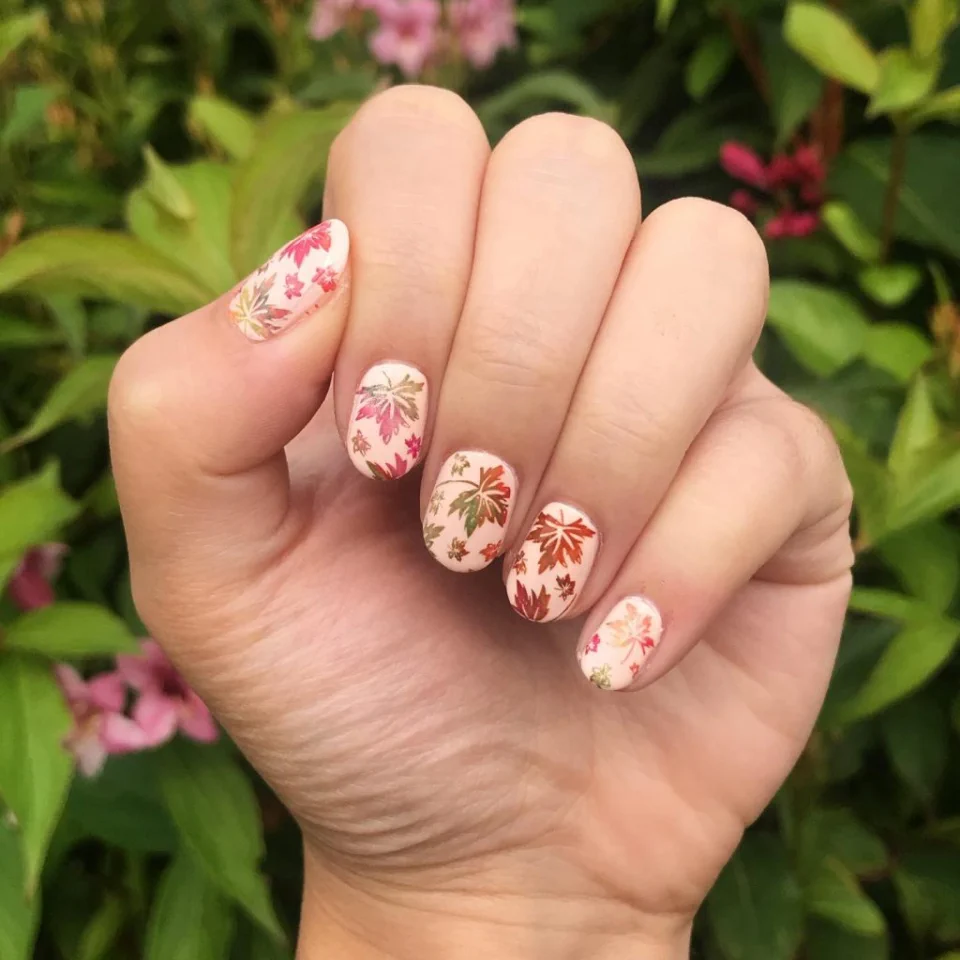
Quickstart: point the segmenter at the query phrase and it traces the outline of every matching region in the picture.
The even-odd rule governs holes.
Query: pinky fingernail
[[[632,685],[640,675],[661,640],[663,631],[662,618],[656,606],[644,596],[632,596],[622,600],[613,607],[595,631],[581,644],[578,654],[581,669],[585,676],[599,688],[605,690],[622,690]]]
[[[339,289],[349,253],[349,232],[340,220],[327,220],[306,231],[283,247],[245,280],[229,305],[230,319],[247,338],[254,341],[267,340],[323,307]]]

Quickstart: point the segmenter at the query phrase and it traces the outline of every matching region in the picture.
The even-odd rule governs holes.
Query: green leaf
[[[41,9],[35,9],[25,13],[9,17],[0,22],[0,64],[30,37],[35,36],[43,30],[47,23],[46,13]]]
[[[942,120],[954,123],[960,123],[960,84],[946,89],[935,94],[931,97],[911,115],[910,121],[915,126],[937,120]]]
[[[887,307],[896,307],[901,305],[913,296],[923,281],[923,271],[914,264],[901,263],[897,264],[881,264],[865,267],[858,275],[858,282],[862,290],[876,302]],[[899,329],[913,329],[900,326]],[[914,329],[912,332],[919,335]]]
[[[5,123],[0,131],[0,147],[9,148],[28,139],[31,135],[44,128],[46,111],[50,103],[58,96],[59,90],[55,86],[25,85],[17,86],[14,94],[12,107]]]
[[[887,928],[883,915],[877,906],[862,890],[855,876],[837,858],[829,857],[821,861],[813,877],[805,884],[804,897],[808,911],[815,916],[835,923],[856,934],[868,937],[882,936]]]
[[[196,215],[196,209],[191,198],[174,175],[171,168],[159,157],[150,144],[143,146],[143,154],[146,167],[146,175],[143,185],[145,193],[159,209],[178,220],[185,221],[193,219]]]
[[[20,839],[0,815],[0,898],[0,956],[5,960],[29,960],[34,956],[33,945],[40,918],[40,897],[36,896],[29,900],[24,892],[24,865]]]
[[[872,93],[880,81],[880,64],[873,51],[848,20],[828,6],[796,0],[788,6],[784,24],[784,36],[789,45],[825,75],[865,93]]]
[[[77,357],[81,357],[86,353],[87,343],[87,314],[84,304],[79,298],[64,295],[52,294],[47,294],[42,297],[73,354]]]
[[[887,465],[896,485],[901,488],[910,484],[916,476],[919,470],[927,466],[927,452],[939,442],[940,428],[929,382],[925,377],[918,376],[912,385],[900,414],[888,457]]]
[[[0,350],[27,349],[63,343],[63,336],[56,330],[41,327],[30,321],[16,317],[0,314]]]
[[[883,842],[857,819],[853,812],[844,808],[819,808],[814,810],[803,821],[801,828],[801,872],[806,876],[813,876],[824,858],[833,857],[854,874],[867,875],[879,873],[887,868],[889,856]]]
[[[123,620],[107,609],[92,603],[74,602],[61,602],[22,615],[10,625],[5,634],[4,645],[8,648],[38,654],[55,660],[99,656],[106,656],[129,652],[136,653],[140,648]]]
[[[911,47],[914,54],[919,60],[927,60],[938,54],[950,28],[954,13],[950,0],[913,0],[910,6],[910,21]]]
[[[251,785],[235,762],[220,750],[176,741],[158,754],[158,772],[162,794],[180,834],[184,847],[207,874],[211,882],[242,906],[263,929],[278,939],[284,936],[273,909],[266,884],[258,869],[258,863],[263,854],[263,842],[257,804]]]
[[[859,305],[853,298],[833,288],[797,280],[776,280],[771,284],[767,319],[780,335],[799,362],[819,376],[829,376],[850,362],[861,352],[869,326],[869,321]]]
[[[886,371],[903,384],[908,384],[933,354],[933,346],[930,341],[914,327],[898,323],[877,323],[871,325],[866,336],[863,353],[864,357],[872,366]]]
[[[778,837],[757,833],[748,833],[718,879],[707,900],[707,915],[717,944],[726,960],[792,960],[799,946],[801,937],[802,907],[800,888],[791,870],[785,849]]]
[[[256,122],[249,113],[231,102],[217,97],[205,95],[197,95],[190,102],[188,108],[188,122],[192,130],[196,130],[207,140],[213,143],[234,160],[246,160],[252,152],[256,135]]]
[[[135,853],[170,853],[176,849],[178,837],[171,818],[162,800],[157,779],[155,756],[152,752],[127,755],[113,756],[96,778],[75,778],[67,801],[65,817],[78,836],[98,838],[111,846]]]
[[[904,852],[892,877],[899,896],[901,908],[915,936],[919,938],[932,934],[936,939],[950,941],[960,937],[960,852],[941,847],[922,847]]]
[[[943,523],[931,522],[888,535],[878,545],[878,551],[883,560],[896,574],[906,588],[934,610],[944,612],[948,609],[960,584],[960,533]]]
[[[907,623],[885,650],[863,687],[842,709],[840,718],[847,722],[870,716],[908,695],[921,686],[948,661],[960,636],[960,623],[944,618],[934,618],[927,620]]]
[[[894,769],[915,796],[928,805],[932,804],[946,766],[949,747],[949,731],[948,718],[938,702],[932,698],[918,695],[898,704],[884,714],[881,721],[881,728],[887,752]]]
[[[36,440],[63,422],[86,419],[106,408],[108,386],[118,356],[96,356],[84,359],[58,382],[26,428],[0,444],[0,453]]]
[[[735,50],[728,34],[722,31],[709,34],[703,39],[688,60],[685,75],[685,87],[692,99],[700,101],[717,86],[727,72],[734,59]]]
[[[0,655],[0,768],[0,794],[17,819],[21,833],[25,860],[24,881],[27,895],[32,896],[36,891],[48,844],[59,818],[73,772],[72,759],[61,744],[71,725],[71,717],[50,666],[38,659],[18,653],[5,652]]]
[[[923,602],[896,592],[879,588],[855,587],[851,594],[849,609],[854,612],[905,622],[927,619],[934,613],[928,605]]]
[[[477,113],[486,128],[506,124],[510,118],[519,115],[523,117],[531,115],[549,104],[559,103],[573,108],[581,115],[611,121],[615,118],[613,107],[599,95],[595,88],[572,73],[560,70],[551,70],[529,74],[483,101],[477,107]]]
[[[74,518],[78,510],[77,504],[63,493],[59,484],[59,472],[56,464],[51,464],[39,473],[0,491],[0,558],[14,558],[17,563],[23,552],[32,546],[49,541],[59,534],[61,527]],[[4,583],[4,578],[0,576],[0,583]]]
[[[144,960],[226,960],[234,931],[234,918],[230,903],[187,854],[180,854],[168,866],[159,883],[146,930]]]
[[[956,450],[934,464],[928,464],[926,470],[908,487],[899,489],[890,508],[889,528],[891,532],[914,524],[938,518],[960,506],[960,450]]]
[[[656,0],[656,10],[655,23],[657,28],[660,32],[664,32],[668,26],[674,14],[679,0]]]
[[[890,481],[885,467],[870,455],[862,438],[840,421],[832,418],[831,426],[842,455],[844,464],[855,493],[855,506],[860,529],[859,536],[865,545],[876,542],[885,531],[890,500]]]
[[[935,88],[940,65],[934,60],[921,62],[915,61],[908,49],[893,47],[884,51],[880,57],[881,71],[879,83],[867,108],[867,117],[875,117],[885,113],[897,113],[919,104]]]
[[[183,166],[170,167],[169,172],[189,198],[196,215],[188,220],[177,219],[156,206],[143,188],[135,189],[127,198],[126,219],[132,233],[141,241],[176,264],[203,287],[205,300],[211,300],[238,280],[229,257],[231,211],[233,200],[233,172],[226,165],[210,161],[199,161]]]
[[[355,111],[357,104],[334,104],[327,108],[268,118],[261,128],[253,153],[238,169],[236,174],[231,232],[231,259],[237,275],[246,275],[268,258],[285,239],[278,235],[277,223],[286,229],[310,182],[324,174],[329,147]]]
[[[848,930],[827,921],[812,917],[808,920],[805,942],[805,953],[812,960],[889,960],[889,947],[886,937],[867,938],[852,933]]]
[[[933,245],[960,259],[960,191],[955,190],[957,142],[954,137],[931,133],[918,133],[911,136],[908,144],[904,179],[895,224],[897,236],[921,245]],[[856,141],[834,162],[829,179],[830,193],[848,202],[870,230],[878,234],[888,176],[891,140],[885,139]]]
[[[116,894],[106,893],[100,906],[90,919],[84,928],[74,955],[76,960],[105,960],[112,955],[111,950],[122,932],[125,916],[123,901]]]
[[[0,259],[0,293],[19,291],[38,293],[64,292],[78,295],[117,300],[170,314],[187,313],[210,300],[207,289],[167,258],[161,256],[138,240],[118,233],[82,228],[62,228],[35,234],[16,245]]]
[[[833,235],[850,254],[863,262],[870,263],[879,259],[880,253],[880,239],[867,229],[848,204],[838,201],[829,201],[822,209],[821,215],[824,223]]]
[[[821,99],[824,85],[823,77],[802,57],[786,44],[779,27],[770,23],[761,23],[759,27],[763,60],[768,75],[770,90],[770,107],[776,128],[776,145],[782,147],[810,115]]]

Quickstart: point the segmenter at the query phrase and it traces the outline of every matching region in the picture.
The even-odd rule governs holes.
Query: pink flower
[[[56,600],[51,583],[58,577],[63,557],[68,549],[65,544],[51,543],[30,550],[24,555],[13,574],[8,586],[9,595],[14,604],[23,611],[30,611],[51,605]]]
[[[370,5],[380,17],[380,26],[369,39],[370,49],[375,58],[382,64],[396,64],[406,77],[415,77],[420,74],[436,50],[439,38],[439,23],[441,11],[439,0],[378,0]]]
[[[491,65],[500,49],[512,47],[516,44],[515,13],[513,0],[451,0],[448,9],[450,24],[459,47],[465,58],[476,68],[483,69]]]
[[[126,685],[118,672],[103,673],[86,682],[73,667],[61,664],[54,669],[73,717],[74,724],[64,744],[74,756],[79,770],[85,777],[92,777],[100,771],[108,755],[138,751],[147,745],[143,730],[131,719],[123,715],[126,698]]]
[[[355,0],[315,0],[308,29],[308,33],[313,39],[322,40],[329,38],[341,30],[344,26],[348,16],[356,6]]]
[[[737,189],[732,194],[729,202],[731,206],[747,216],[752,216],[759,210],[759,202],[754,195],[745,189]]]
[[[820,184],[826,177],[826,169],[821,158],[819,151],[816,147],[806,144],[798,147],[795,151],[793,159],[800,179],[809,182]]]
[[[761,188],[767,188],[767,173],[762,160],[755,152],[745,145],[733,141],[729,141],[722,146],[720,153],[720,164],[729,175],[750,185]]]
[[[773,157],[766,170],[767,186],[772,189],[785,186],[798,180],[799,176],[799,170],[794,159],[781,154]]]
[[[156,747],[172,739],[178,729],[189,738],[202,742],[214,742],[218,737],[218,730],[207,707],[173,666],[154,640],[141,641],[142,655],[117,655],[118,673],[140,694],[132,712],[133,720],[144,733],[146,747]]]
[[[772,239],[787,237],[803,237],[815,232],[819,225],[819,213],[812,211],[795,212],[788,210],[784,210],[767,222],[764,228],[765,235]]]

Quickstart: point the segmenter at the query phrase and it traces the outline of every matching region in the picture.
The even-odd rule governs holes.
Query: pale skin
[[[763,377],[750,359],[765,313],[768,267],[754,227],[731,209],[696,199],[671,202],[644,219],[632,159],[614,131],[592,120],[548,114],[520,124],[492,152],[470,107],[445,91],[405,86],[365,104],[332,149],[324,214],[345,221],[352,235],[348,283],[326,307],[267,342],[251,343],[226,318],[229,295],[144,337],[121,360],[111,391],[111,437],[138,607],[147,625],[302,825],[307,860],[299,960],[457,960],[686,958],[692,917],[746,827],[766,806],[804,748],[827,686],[850,588],[849,485],[827,429]],[[458,449],[492,450],[516,470],[519,490],[504,538],[508,559],[541,505],[559,498],[588,510],[603,539],[596,565],[570,616],[551,625],[524,623],[509,606],[499,566],[467,576],[446,571],[425,551],[419,527],[441,463]],[[397,483],[368,480],[351,467],[344,449],[354,388],[371,364],[387,359],[412,363],[426,374],[431,389],[422,472]],[[634,690],[612,694],[589,685],[576,665],[575,647],[619,599],[636,592],[654,599],[666,624],[663,640]]]

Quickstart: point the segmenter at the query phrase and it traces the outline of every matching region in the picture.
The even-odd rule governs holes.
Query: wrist
[[[415,890],[403,882],[369,881],[358,882],[325,866],[307,851],[305,868],[306,878],[296,960],[323,960],[328,957],[349,960],[526,960],[550,956],[551,960],[689,960],[690,918],[673,916],[650,916],[625,903],[601,897],[539,897],[516,882],[517,876],[479,879],[474,873],[457,883],[421,882]]]

